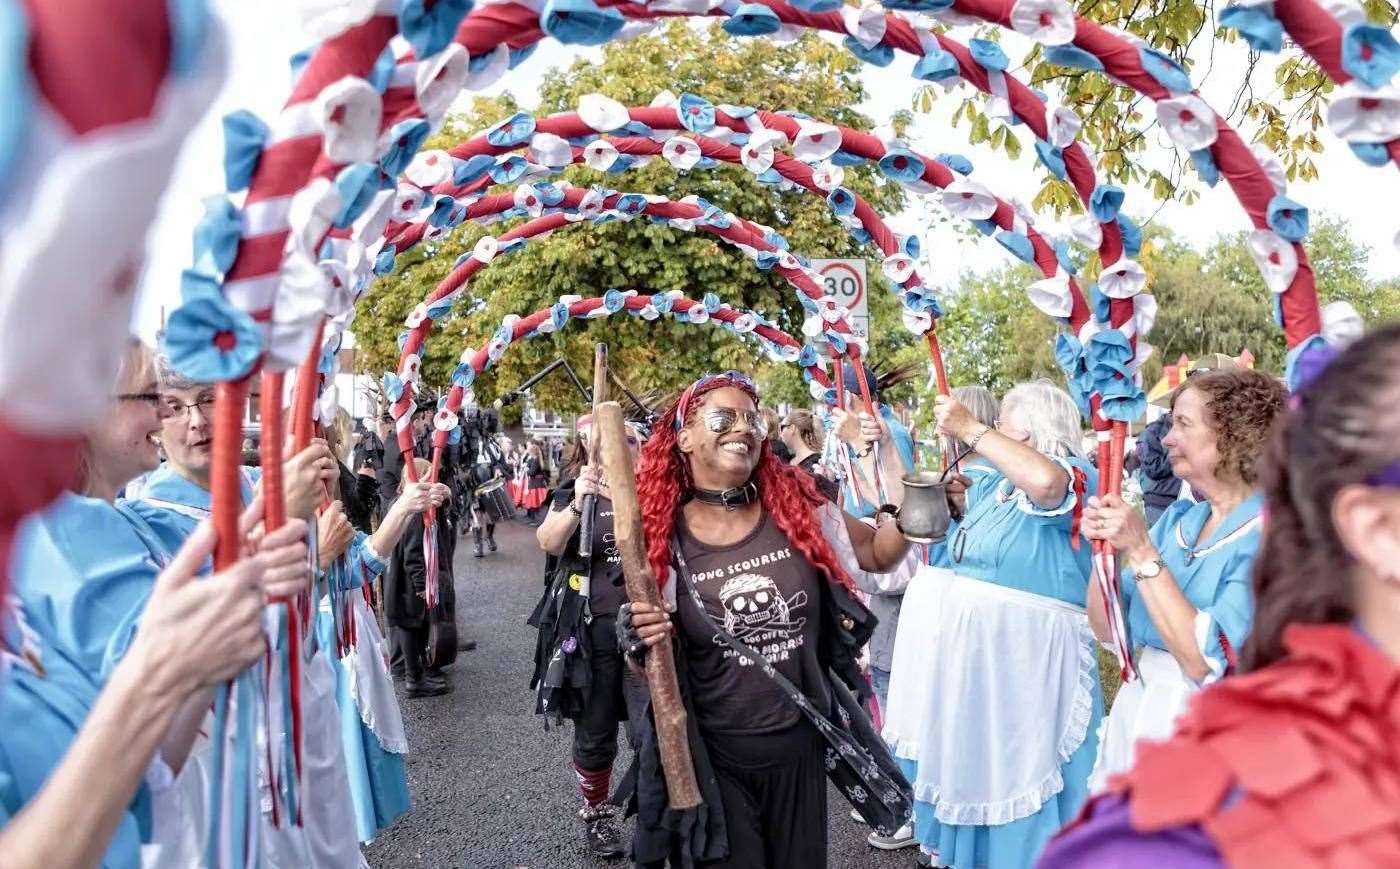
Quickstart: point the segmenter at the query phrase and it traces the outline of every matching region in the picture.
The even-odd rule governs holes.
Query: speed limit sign
[[[866,259],[817,259],[812,261],[812,267],[820,275],[824,292],[830,296],[839,304],[850,310],[852,333],[856,336],[868,339],[869,316],[866,273]]]

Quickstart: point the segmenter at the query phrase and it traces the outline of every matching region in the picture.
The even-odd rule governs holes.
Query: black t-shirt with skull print
[[[610,499],[599,496],[596,502],[596,510],[593,528],[592,555],[590,566],[590,588],[589,609],[594,616],[615,616],[626,599],[620,551],[617,545],[613,522],[614,508]],[[574,497],[575,479],[570,479],[560,484],[554,495],[553,505],[555,510],[567,510]],[[571,554],[577,551],[580,533],[576,530],[568,545]]]
[[[761,655],[809,697],[826,694],[817,655],[821,613],[821,575],[792,544],[765,511],[755,530],[744,539],[730,546],[714,547],[701,543],[690,534],[682,517],[678,522],[679,539],[693,582],[712,620]],[[795,725],[802,714],[775,682],[728,647],[704,620],[687,593],[678,590],[678,618],[698,726],[706,732],[747,734],[775,732]]]

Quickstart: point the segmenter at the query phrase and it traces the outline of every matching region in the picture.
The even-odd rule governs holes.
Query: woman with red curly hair
[[[642,453],[636,477],[650,564],[674,608],[672,613],[633,603],[618,615],[623,649],[635,659],[666,635],[675,634],[678,672],[691,726],[691,748],[705,804],[690,813],[670,812],[654,753],[654,737],[644,733],[636,781],[638,821],[632,854],[638,865],[730,867],[826,866],[827,769],[871,824],[889,834],[907,820],[911,805],[908,787],[846,686],[860,694],[869,690],[856,669],[855,658],[872,631],[874,619],[852,596],[853,581],[827,541],[831,535],[846,534],[860,569],[884,573],[900,563],[909,545],[893,520],[875,530],[829,505],[807,473],[779,461],[769,446],[754,387],[741,373],[705,376],[687,389],[660,420]],[[861,433],[872,443],[889,435],[875,418],[864,416]],[[842,769],[871,774],[860,783],[842,779]]]

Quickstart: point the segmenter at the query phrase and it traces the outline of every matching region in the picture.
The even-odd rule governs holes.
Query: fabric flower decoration
[[[754,331],[757,326],[757,322],[751,313],[742,313],[735,317],[731,324],[733,331],[739,334],[748,334]]]
[[[762,141],[756,142],[751,140],[739,149],[741,163],[747,170],[756,175],[761,175],[768,172],[772,168],[775,158],[774,145],[769,141]],[[780,175],[778,180],[782,180]]]
[[[1068,318],[1072,311],[1072,299],[1068,276],[1064,275],[1056,275],[1033,283],[1027,289],[1028,299],[1035,308],[1048,316],[1059,319]]]
[[[547,0],[540,16],[540,29],[564,44],[596,46],[605,44],[614,38],[625,23],[625,19],[620,12],[612,8],[602,9],[590,0]]]
[[[382,114],[381,94],[364,79],[346,76],[322,89],[316,98],[317,118],[322,131],[322,144],[324,155],[333,162],[342,164],[373,159],[376,155]]]
[[[420,188],[432,188],[452,180],[454,168],[454,160],[447,152],[439,149],[420,151],[410,162],[404,173],[404,177]]]
[[[528,155],[531,161],[557,170],[566,167],[572,163],[572,151],[570,145],[565,139],[554,134],[537,132],[531,137]]]
[[[497,184],[513,184],[522,178],[528,168],[526,160],[517,154],[500,155],[489,171],[490,179]]]
[[[1096,72],[1101,72],[1105,70],[1103,63],[1093,54],[1074,45],[1065,44],[1044,48],[1043,55],[1046,61],[1055,65]]]
[[[688,322],[695,324],[702,324],[708,322],[710,318],[710,312],[702,305],[693,305],[686,311],[684,315]]]
[[[873,47],[866,47],[853,37],[847,36],[843,43],[844,47],[864,63],[879,67],[885,67],[891,64],[895,55],[892,47],[884,44],[879,44]]]
[[[1287,187],[1287,174],[1282,162],[1274,152],[1261,143],[1251,146],[1251,152],[1274,188],[1277,194],[1285,194]]]
[[[409,329],[415,329],[429,320],[429,314],[427,304],[419,303],[409,314],[405,320],[405,326]]]
[[[390,274],[394,271],[396,256],[396,250],[391,246],[385,248],[376,256],[373,269],[375,275],[381,276]]]
[[[497,337],[493,337],[486,345],[486,350],[488,365],[493,365],[502,358],[508,346],[507,342],[503,341]]]
[[[1069,147],[1076,139],[1082,127],[1082,120],[1076,111],[1066,106],[1058,106],[1052,111],[1048,113],[1047,132],[1049,143],[1060,149]]]
[[[679,98],[676,110],[678,119],[682,126],[694,133],[705,133],[714,128],[716,121],[716,111],[712,103],[694,94],[685,93]]]
[[[629,193],[620,196],[614,206],[614,210],[624,215],[635,216],[644,212],[648,204],[646,197],[641,194]]]
[[[485,134],[487,140],[492,146],[500,148],[513,148],[524,143],[533,136],[536,126],[535,118],[530,114],[523,112],[519,112],[499,122],[488,129]]]
[[[1281,294],[1290,287],[1297,273],[1298,263],[1296,248],[1275,232],[1264,229],[1256,229],[1247,237],[1247,246],[1266,284],[1272,293]]]
[[[1120,215],[1117,221],[1120,231],[1124,255],[1128,257],[1136,257],[1141,250],[1142,242],[1142,232],[1136,223],[1126,216]]]
[[[1292,242],[1302,241],[1307,234],[1309,226],[1309,213],[1306,207],[1282,195],[1276,195],[1270,201],[1266,212],[1268,226],[1285,240]]]
[[[721,25],[724,30],[732,35],[742,37],[771,35],[777,33],[782,27],[781,21],[773,10],[759,3],[743,3]]]
[[[1216,142],[1218,132],[1215,112],[1201,99],[1191,93],[1180,97],[1158,101],[1156,105],[1157,117],[1163,128],[1175,143],[1189,151],[1207,149]]]
[[[367,210],[380,191],[382,178],[379,168],[374,163],[364,162],[348,165],[338,173],[335,182],[336,191],[341,205],[331,218],[331,223],[337,228],[346,229]]]
[[[585,164],[590,168],[602,172],[609,171],[618,160],[620,155],[616,148],[610,141],[599,139],[588,144],[584,149],[583,155]]]
[[[842,16],[846,31],[859,45],[866,49],[873,49],[883,41],[886,30],[886,13],[884,8],[878,4],[868,2],[859,7],[849,6],[841,6]]]
[[[1145,335],[1151,332],[1157,315],[1158,305],[1154,295],[1143,292],[1134,297],[1134,311],[1132,321],[1134,331],[1138,335]]]
[[[837,187],[830,191],[826,198],[828,205],[832,212],[839,216],[851,215],[855,208],[855,197],[850,191],[843,187]]]
[[[404,382],[394,373],[385,373],[382,378],[382,391],[391,404],[396,404],[403,395],[405,388]]]
[[[1350,143],[1371,143],[1382,144],[1400,137],[1400,89],[1392,83],[1372,90],[1358,81],[1352,81],[1337,89],[1328,107],[1328,125],[1336,135]]]
[[[903,284],[914,275],[915,264],[913,259],[902,253],[895,253],[885,258],[882,263],[882,271],[889,280],[896,284]]]
[[[379,144],[379,165],[382,171],[392,179],[401,174],[431,132],[431,125],[423,118],[414,118],[397,122],[385,132]]]
[[[957,154],[941,153],[934,159],[948,167],[951,171],[964,176],[970,175],[974,168],[972,163],[965,156]]]
[[[840,149],[842,138],[841,131],[834,125],[807,120],[799,120],[799,132],[792,142],[792,152],[797,159],[810,163],[818,163],[832,157]]]
[[[1100,223],[1106,223],[1115,220],[1125,197],[1124,191],[1118,186],[1105,184],[1095,188],[1091,195],[1090,204],[1090,212]]]
[[[1046,141],[1037,139],[1034,146],[1040,162],[1059,180],[1064,180],[1066,176],[1066,168],[1061,148],[1055,146]]]
[[[497,157],[486,154],[476,154],[465,160],[454,158],[452,162],[452,181],[454,185],[465,186],[475,182],[493,171],[498,161]]]
[[[454,228],[464,221],[467,210],[460,205],[451,196],[443,195],[436,198],[427,219],[430,225],[445,228]]]
[[[465,47],[454,42],[441,51],[416,64],[415,73],[415,92],[418,104],[424,116],[430,119],[439,119],[445,114],[451,103],[462,90],[469,75],[470,59]]]
[[[968,48],[974,61],[988,71],[1003,72],[1009,67],[1009,59],[998,44],[983,39],[970,39],[968,43]]]
[[[511,53],[508,45],[502,44],[488,52],[469,57],[467,66],[468,70],[462,88],[470,91],[483,90],[498,81],[510,67]]]
[[[413,47],[415,55],[420,58],[427,58],[445,49],[451,42],[463,17],[472,7],[472,0],[404,0],[398,15],[400,33]]]
[[[836,11],[844,7],[842,0],[793,0],[791,5],[803,11],[813,13],[820,13]]]
[[[880,160],[878,164],[880,171],[887,177],[902,184],[906,184],[916,181],[922,177],[925,171],[925,164],[921,158],[909,150],[902,148],[891,148]]]
[[[245,110],[239,110],[223,116],[222,127],[224,138],[224,150],[223,159],[226,187],[232,193],[248,188],[270,134],[268,126],[254,114]]]
[[[1386,27],[1368,23],[1356,23],[1347,27],[1342,35],[1341,60],[1343,69],[1354,78],[1372,88],[1379,88],[1388,84],[1400,68],[1400,44]]]
[[[1098,282],[1103,294],[1112,299],[1127,299],[1135,296],[1145,288],[1147,276],[1144,269],[1135,260],[1124,258],[1108,266],[1100,273]]]
[[[623,127],[631,120],[626,108],[618,101],[600,94],[587,94],[580,98],[577,112],[581,120],[591,128],[600,133],[610,133]]]
[[[1019,259],[1028,263],[1034,263],[1034,254],[1033,247],[1027,236],[1022,233],[1008,230],[1001,230],[996,233],[995,238],[997,242]]]
[[[1055,240],[1053,247],[1057,262],[1061,269],[1072,275],[1076,274],[1082,265],[1082,261],[1071,251],[1069,240],[1063,238]]]
[[[1064,0],[1017,0],[1012,7],[1010,17],[1010,26],[1020,33],[1043,45],[1062,45],[1072,41],[1076,33],[1076,16],[1072,7]]]
[[[458,415],[445,407],[438,410],[433,417],[433,425],[436,431],[449,432],[456,428],[459,424]]]
[[[1212,154],[1209,150],[1191,151],[1191,161],[1200,179],[1212,188],[1220,181],[1220,172]]]
[[[692,139],[682,136],[676,136],[667,140],[662,147],[662,155],[671,165],[681,171],[688,171],[696,165],[703,155],[700,145]]]
[[[1141,418],[1146,412],[1147,403],[1144,391],[1130,381],[1125,381],[1127,385],[1121,392],[1105,393],[1100,404],[1100,413],[1107,419],[1129,423]]]
[[[212,383],[236,380],[248,374],[263,351],[263,333],[249,315],[231,305],[217,294],[189,298],[173,311],[167,321],[163,339],[163,348],[173,368],[185,377],[200,383]]]
[[[956,57],[933,42],[925,49],[924,53],[915,63],[912,73],[915,78],[924,81],[943,81],[957,78],[961,71]]]
[[[992,217],[997,207],[997,200],[984,186],[969,180],[960,180],[952,183],[945,189],[942,197],[944,206],[953,214],[958,217],[971,220],[984,220]]]
[[[1056,336],[1054,348],[1054,356],[1057,364],[1066,374],[1070,379],[1074,379],[1084,372],[1084,348],[1080,341],[1072,335],[1062,332]]]
[[[628,295],[616,289],[610,289],[604,293],[602,307],[610,314],[616,313],[622,310],[625,306]]]
[[[524,210],[533,217],[538,217],[543,213],[544,204],[538,192],[532,185],[523,184],[514,189],[513,200],[515,207]]]
[[[194,265],[196,270],[224,274],[231,268],[235,259],[242,232],[242,214],[227,197],[222,195],[208,197],[203,200],[204,214],[194,231]]]
[[[1380,143],[1363,143],[1353,142],[1348,144],[1355,156],[1368,166],[1377,167],[1385,167],[1390,161],[1390,155],[1387,147]]]
[[[421,355],[412,353],[405,356],[401,362],[398,373],[401,380],[407,385],[415,384],[419,381],[421,373]]]
[[[934,317],[928,312],[906,307],[901,309],[901,321],[905,328],[914,335],[923,335],[933,327]]]
[[[1142,68],[1166,90],[1172,95],[1187,94],[1193,89],[1189,77],[1179,64],[1166,55],[1150,47],[1138,46],[1139,57]]]
[[[1236,30],[1253,50],[1262,52],[1277,53],[1282,48],[1283,29],[1282,25],[1273,13],[1272,4],[1262,5],[1250,3],[1233,5],[1228,7],[1218,15],[1219,26]]]
[[[479,239],[473,249],[472,257],[484,264],[488,264],[494,259],[498,252],[499,246],[498,241],[495,237],[487,235]]]

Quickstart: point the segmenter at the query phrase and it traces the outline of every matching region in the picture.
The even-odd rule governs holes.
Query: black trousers
[[[703,864],[708,869],[820,869],[827,866],[827,786],[824,763],[826,744],[815,728],[804,718],[790,729],[768,734],[704,734],[704,741],[718,780],[729,841],[729,858]]]
[[[398,652],[403,655],[406,679],[411,682],[422,681],[424,670],[424,662],[430,627],[425,619],[420,626],[407,628],[398,626],[393,626],[393,640]]]
[[[596,616],[589,626],[591,683],[582,714],[574,719],[573,762],[582,770],[596,771],[611,768],[619,752],[617,733],[619,724],[624,725],[629,745],[635,750],[639,741],[628,710],[645,708],[646,691],[644,679],[630,670],[618,649],[615,631],[616,615]]]

